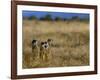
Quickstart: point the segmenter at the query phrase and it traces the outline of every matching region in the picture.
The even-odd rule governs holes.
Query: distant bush
[[[44,17],[40,17],[39,21],[40,20],[45,20],[45,18]]]
[[[56,16],[55,21],[59,21],[64,20],[62,18],[58,17],[57,18]]]
[[[78,21],[85,22],[89,22],[89,18],[86,17],[82,18],[81,18],[77,16],[73,16],[69,21]]]
[[[29,17],[25,16],[23,16],[24,21],[25,20],[28,20]]]
[[[79,20],[81,19],[77,16],[74,16],[70,19],[73,20]]]
[[[82,22],[90,23],[89,22],[89,18],[84,18],[79,20]]]
[[[35,16],[31,16],[27,19],[30,20],[37,20],[37,17]]]
[[[26,20],[35,20],[48,21],[76,21],[89,22],[89,18],[86,17],[82,18],[81,18],[77,16],[73,16],[69,19],[67,18],[63,18],[58,16],[53,18],[52,15],[48,14],[42,17],[38,18],[37,17],[33,15],[34,16],[23,16],[23,19]]]
[[[40,20],[44,20],[51,21],[53,20],[51,15],[49,14],[45,15],[44,17],[40,17],[39,21]]]
[[[69,19],[65,18],[62,20],[66,21]]]
[[[50,14],[48,14],[43,18],[46,20],[52,20],[52,18]]]

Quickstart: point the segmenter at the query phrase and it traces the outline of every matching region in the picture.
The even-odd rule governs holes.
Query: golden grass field
[[[89,23],[78,21],[43,21],[27,20],[23,20],[23,65],[22,63],[23,68],[31,68],[48,67],[52,67],[75,66],[84,66],[89,65]],[[39,60],[30,61],[30,54],[32,54],[32,47],[31,45],[32,39],[36,39],[40,41],[43,41],[48,39],[49,38],[53,39],[53,42],[54,46],[53,46],[51,51],[52,57],[49,62],[42,62]]]

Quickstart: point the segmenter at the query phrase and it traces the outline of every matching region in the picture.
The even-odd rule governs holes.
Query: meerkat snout
[[[48,42],[41,42],[41,48],[47,49],[48,47],[49,49],[49,45]]]

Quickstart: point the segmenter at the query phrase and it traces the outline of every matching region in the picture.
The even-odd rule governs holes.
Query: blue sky
[[[58,17],[70,19],[71,18],[74,16],[77,16],[81,18],[88,18],[89,20],[89,14],[85,13],[71,13],[57,12],[50,12],[36,11],[25,11],[25,9],[22,13],[23,17],[29,17],[34,15],[35,16],[38,18],[43,17],[48,14],[49,14],[53,17],[52,18]]]

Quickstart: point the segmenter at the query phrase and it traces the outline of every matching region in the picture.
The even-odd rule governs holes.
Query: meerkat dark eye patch
[[[41,45],[44,45],[46,43],[42,42],[41,41]]]
[[[43,42],[46,44],[47,44],[47,42]]]

